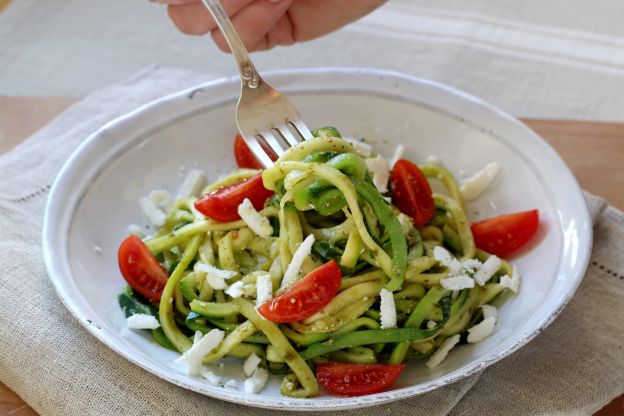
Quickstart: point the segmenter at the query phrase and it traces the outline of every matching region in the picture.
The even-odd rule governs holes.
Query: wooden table
[[[624,124],[555,120],[546,120],[526,119],[525,122],[552,145],[569,165],[583,188],[595,194],[605,197],[612,205],[624,210]],[[74,99],[50,97],[0,97],[0,154],[7,151],[40,128],[75,101]],[[14,393],[0,382],[0,415],[23,416],[37,414]],[[624,395],[616,398],[595,416],[609,416],[624,415]]]

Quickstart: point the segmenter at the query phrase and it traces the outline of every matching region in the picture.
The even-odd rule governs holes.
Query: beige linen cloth
[[[125,360],[85,331],[64,307],[54,291],[43,264],[41,245],[42,214],[50,184],[66,159],[85,137],[104,123],[158,96],[204,81],[203,77],[186,71],[150,68],[125,81],[93,94],[71,108],[46,127],[0,159],[0,379],[43,415],[227,415],[270,415],[273,411],[248,408],[212,399],[181,388],[162,380]],[[595,196],[587,195],[595,225],[594,253],[586,276],[575,297],[557,320],[534,340],[509,357],[476,375],[426,394],[377,408],[356,410],[342,414],[442,415],[503,414],[509,415],[590,414],[624,391],[624,260],[621,249],[624,244],[624,215]]]

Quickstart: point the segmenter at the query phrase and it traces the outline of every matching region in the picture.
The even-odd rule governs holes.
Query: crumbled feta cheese
[[[214,329],[202,336],[196,334],[193,345],[177,359],[175,361],[176,364],[181,364],[187,367],[187,375],[199,375],[201,370],[203,357],[218,346],[224,337],[224,331],[218,329]]]
[[[309,176],[309,171],[293,170],[287,174],[284,178],[284,187],[287,191],[291,190],[294,186],[302,180]]]
[[[261,358],[256,355],[254,351],[253,353],[248,356],[243,365],[243,370],[244,374],[248,377],[251,377],[254,372],[260,363],[261,362]]]
[[[470,343],[477,343],[490,336],[493,331],[496,322],[496,318],[490,317],[486,318],[478,324],[468,329],[468,334],[467,341]]]
[[[366,143],[356,139],[352,138],[345,138],[342,140],[344,140],[352,145],[357,153],[358,153],[363,157],[368,157],[372,155],[373,150],[372,146]]]
[[[464,199],[470,201],[477,199],[490,185],[500,172],[500,165],[495,162],[487,164],[485,168],[471,177],[467,178],[462,181],[461,192]]]
[[[94,250],[97,254],[101,254],[102,252],[102,248],[99,246],[95,245],[93,248]]]
[[[440,246],[435,246],[433,252],[434,258],[442,265],[448,268],[450,275],[456,275],[460,273],[462,268],[461,264],[449,251],[444,248]]]
[[[387,185],[389,180],[390,174],[390,167],[386,159],[380,155],[378,155],[373,158],[367,158],[364,160],[368,168],[372,175],[374,184],[379,191],[379,192],[384,193],[387,191]]]
[[[172,201],[172,197],[170,193],[164,190],[154,190],[149,193],[149,198],[158,208],[165,209],[170,205]]]
[[[241,297],[244,293],[244,284],[242,281],[238,281],[228,287],[225,291],[225,293],[233,298],[237,298]]]
[[[491,305],[485,304],[480,306],[482,310],[483,315],[484,319],[486,319],[490,317],[497,319],[498,315],[497,308]]]
[[[428,320],[426,324],[427,329],[431,329],[430,330],[436,327],[437,323],[436,322],[432,320]]]
[[[207,369],[203,368],[200,371],[201,375],[211,384],[215,386],[219,386],[221,382],[221,377],[217,375],[213,372]]]
[[[299,246],[293,255],[292,259],[282,279],[281,288],[287,287],[294,282],[298,275],[300,271],[302,265],[305,259],[310,256],[313,243],[314,243],[315,239],[313,234],[309,234]]]
[[[273,232],[273,229],[269,222],[268,218],[257,212],[249,199],[245,198],[243,202],[238,207],[238,213],[241,218],[252,231],[262,238],[267,238],[271,236]]]
[[[235,271],[220,269],[208,264],[197,262],[194,267],[194,272],[201,272],[206,273],[206,281],[213,289],[218,290],[223,290],[227,288],[227,283],[226,285],[225,279],[229,279],[235,277],[238,273]]]
[[[431,155],[426,158],[426,163],[436,165],[441,165],[441,161],[440,158],[434,155]]]
[[[145,232],[144,231],[141,227],[136,224],[130,224],[128,227],[128,232],[137,236],[140,238],[142,238],[145,236]]]
[[[130,329],[155,329],[160,327],[160,323],[154,316],[140,313],[132,315],[127,318],[127,327]]]
[[[465,274],[472,276],[475,272],[479,270],[482,266],[481,262],[477,259],[467,259],[461,262],[462,269],[462,273]]]
[[[245,393],[252,394],[256,394],[262,391],[266,385],[269,379],[269,374],[267,370],[263,368],[257,367],[254,371],[252,376],[244,381],[244,389]]]
[[[230,389],[237,390],[237,385],[236,380],[232,379],[228,381],[224,384],[224,387]]]
[[[501,260],[495,255],[491,255],[482,265],[480,269],[476,271],[473,277],[475,281],[478,285],[482,286],[489,281],[494,274],[500,269],[501,264]]]
[[[202,170],[194,169],[189,172],[186,177],[178,193],[178,198],[183,199],[198,196],[202,189],[204,184],[205,179],[205,175]]]
[[[448,290],[456,291],[468,288],[473,288],[475,283],[473,279],[466,275],[457,275],[450,277],[439,280],[442,287]]]
[[[403,145],[399,144],[395,149],[395,150],[389,164],[390,168],[394,167],[395,164],[401,159],[402,159],[405,149]]]
[[[382,288],[380,292],[380,301],[381,329],[391,328],[395,328],[397,325],[397,319],[396,308],[393,293],[384,288]]]
[[[451,349],[460,341],[460,335],[456,334],[446,339],[430,357],[426,364],[430,369],[437,367],[446,357]]]
[[[163,225],[166,218],[166,214],[150,199],[145,197],[141,197],[139,201],[142,209],[144,213],[149,220],[152,224],[159,227]]]
[[[256,282],[256,300],[257,306],[261,305],[267,301],[271,300],[273,296],[273,292],[271,275],[268,273],[261,275],[257,277]]]
[[[520,276],[519,271],[516,266],[513,266],[512,275],[511,277],[507,275],[501,276],[500,281],[500,286],[506,287],[510,289],[517,294],[519,288],[520,280]]]

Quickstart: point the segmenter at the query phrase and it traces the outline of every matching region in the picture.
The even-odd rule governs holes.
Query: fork
[[[241,93],[237,106],[236,119],[239,130],[249,148],[264,167],[269,167],[274,164],[265,148],[270,150],[279,157],[290,147],[313,137],[311,132],[302,119],[296,108],[288,98],[270,86],[261,78],[252,62],[248,52],[239,37],[219,0],[202,0],[205,5],[211,13],[224,36],[238,64],[241,77]]]

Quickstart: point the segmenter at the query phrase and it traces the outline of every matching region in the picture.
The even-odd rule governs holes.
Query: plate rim
[[[59,238],[68,245],[70,229],[66,229],[67,235],[62,237],[54,229],[54,220],[62,207],[57,196],[71,178],[72,169],[90,147],[109,132],[120,127],[139,114],[152,112],[158,108],[169,105],[197,92],[239,82],[238,76],[224,77],[196,85],[153,100],[107,123],[88,136],[72,153],[55,178],[46,202],[43,221],[42,244],[44,260],[48,276],[52,282],[56,293],[67,310],[97,339],[127,360],[153,374],[174,384],[207,396],[239,404],[271,409],[307,411],[326,411],[350,409],[377,405],[418,395],[452,383],[476,373],[508,356],[530,341],[552,323],[565,307],[577,291],[590,261],[593,233],[588,207],[579,185],[569,168],[549,143],[543,139],[521,121],[491,104],[472,95],[445,84],[397,72],[372,68],[346,68],[324,67],[267,71],[264,75],[268,81],[291,76],[330,75],[339,74],[382,77],[398,79],[414,84],[428,86],[477,106],[521,130],[542,146],[559,162],[576,194],[582,201],[579,226],[586,234],[579,247],[580,261],[573,272],[574,284],[560,300],[550,314],[539,319],[533,331],[527,331],[513,344],[494,354],[487,354],[479,361],[438,377],[428,382],[382,393],[354,398],[335,398],[327,400],[274,398],[258,395],[240,395],[220,389],[201,389],[170,375],[167,371],[152,367],[135,358],[130,353],[110,344],[97,326],[87,322],[70,300],[61,283],[55,255],[64,253],[69,247],[56,249]],[[80,196],[69,217],[73,217],[85,193]],[[364,85],[360,91],[371,93]]]

